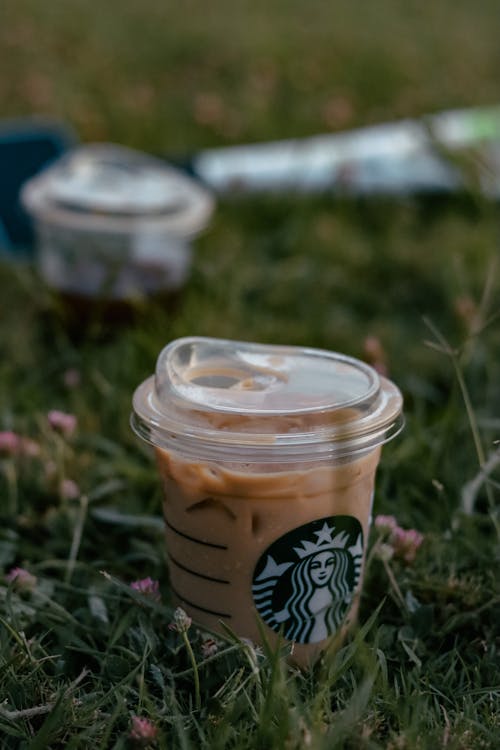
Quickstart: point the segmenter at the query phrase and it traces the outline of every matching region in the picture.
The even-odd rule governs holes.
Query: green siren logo
[[[255,605],[264,622],[276,632],[282,632],[286,639],[300,643],[316,643],[335,633],[344,619],[359,581],[363,555],[363,533],[359,521],[351,516],[333,516],[311,522],[289,532],[274,542],[261,556],[254,570],[252,592]]]

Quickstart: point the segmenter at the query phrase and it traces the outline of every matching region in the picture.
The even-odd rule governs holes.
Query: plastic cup
[[[23,205],[34,221],[38,268],[47,284],[66,298],[91,304],[96,299],[106,300],[116,305],[153,296],[175,294],[183,287],[191,269],[191,241],[208,223],[214,207],[214,201],[210,193],[196,181],[162,161],[146,154],[111,144],[89,144],[72,150],[24,185],[21,196]]]
[[[132,427],[141,438],[154,446],[163,487],[168,563],[172,591],[176,601],[201,627],[222,634],[226,625],[238,635],[261,644],[263,636],[272,645],[280,638],[290,643],[293,661],[305,667],[335,638],[340,638],[356,614],[370,522],[375,476],[382,445],[402,430],[402,397],[396,386],[363,362],[337,353],[307,348],[274,346],[195,337],[173,341],[159,354],[155,374],[138,387],[133,398]]]

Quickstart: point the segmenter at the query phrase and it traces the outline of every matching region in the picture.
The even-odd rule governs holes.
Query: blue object
[[[24,182],[60,156],[77,142],[75,135],[71,129],[58,122],[33,118],[0,121],[0,254],[7,254],[12,257],[31,253],[33,245],[33,233],[30,218],[22,207],[19,198],[21,188]]]

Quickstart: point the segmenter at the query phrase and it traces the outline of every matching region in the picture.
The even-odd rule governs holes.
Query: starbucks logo
[[[261,556],[254,570],[252,592],[255,605],[264,622],[276,632],[282,632],[286,639],[300,643],[316,643],[335,633],[341,624],[350,606],[353,594],[359,582],[363,553],[363,533],[359,520],[350,516],[332,516],[311,522],[289,532],[274,542]]]

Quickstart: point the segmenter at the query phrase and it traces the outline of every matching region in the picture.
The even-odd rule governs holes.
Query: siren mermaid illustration
[[[262,563],[260,572],[254,577],[253,592],[254,602],[263,620],[275,631],[281,631],[286,639],[300,643],[315,643],[323,640],[338,630],[348,610],[360,576],[363,549],[361,528],[356,519],[350,517],[350,531],[341,530],[335,535],[336,528],[325,520],[322,527],[312,532],[317,538],[315,542],[303,537],[307,535],[311,538],[311,531],[306,526],[291,533],[296,537],[298,531],[303,533],[300,546],[288,548],[286,555],[289,559],[280,563],[277,552],[281,551],[275,544],[269,549]],[[349,544],[354,532],[355,543]],[[282,538],[283,543],[290,534]]]

